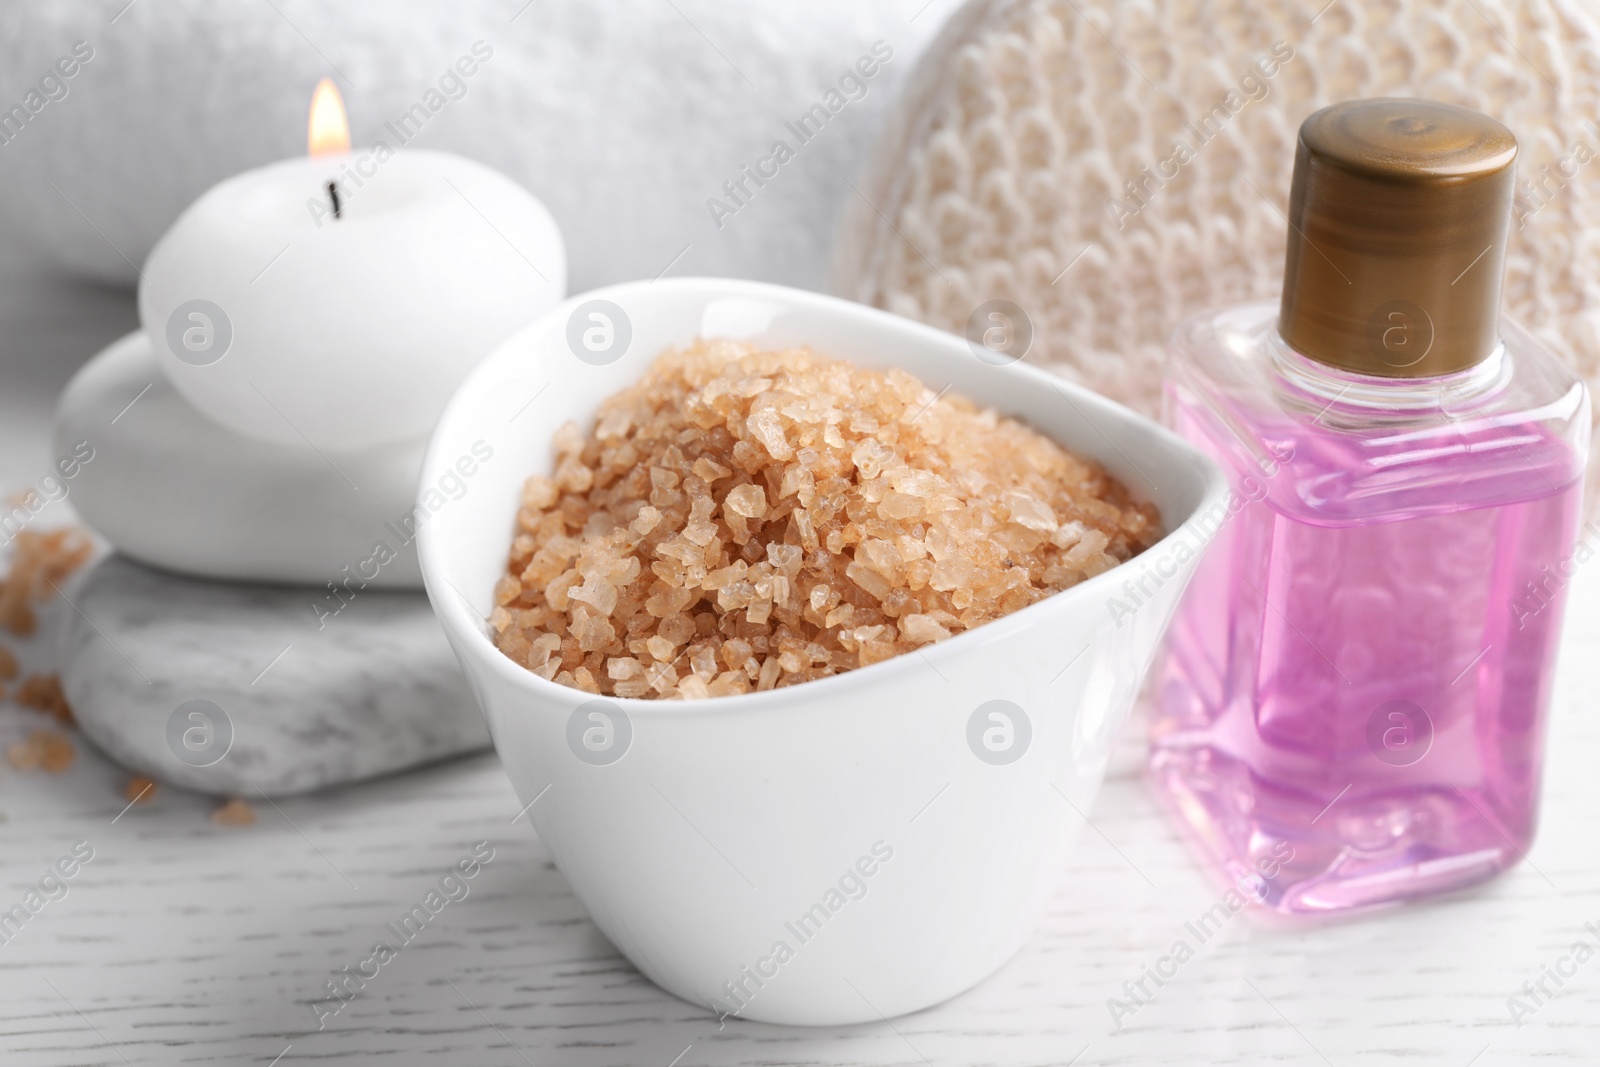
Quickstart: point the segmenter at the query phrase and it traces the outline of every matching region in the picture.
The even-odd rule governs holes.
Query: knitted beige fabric
[[[1181,316],[1218,305],[1277,295],[1282,273],[1288,195],[1298,125],[1309,112],[1332,102],[1364,96],[1421,96],[1478,108],[1506,122],[1520,141],[1518,196],[1507,260],[1506,307],[1596,385],[1600,352],[1600,6],[1575,0],[1343,0],[1264,4],[1254,0],[975,0],[955,16],[919,63],[841,223],[834,261],[835,291],[960,333],[978,304],[995,297],[1014,300],[1031,318],[1035,337],[1027,358],[1149,414],[1159,411],[1163,343]]]

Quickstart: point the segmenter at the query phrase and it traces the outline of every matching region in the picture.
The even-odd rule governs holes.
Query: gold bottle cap
[[[1318,361],[1361,374],[1405,378],[1434,376],[1464,370],[1486,358],[1496,348],[1503,264],[1514,193],[1515,138],[1503,124],[1474,110],[1420,99],[1368,99],[1337,104],[1313,113],[1300,128],[1288,214],[1289,230],[1279,331],[1290,348]]]

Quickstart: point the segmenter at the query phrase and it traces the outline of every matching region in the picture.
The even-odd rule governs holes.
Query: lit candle
[[[315,93],[308,126],[309,155],[240,174],[210,189],[185,211],[154,248],[143,271],[138,300],[142,323],[173,386],[199,411],[234,432],[277,443],[328,450],[354,449],[426,434],[466,371],[498,342],[565,297],[566,267],[562,236],[543,205],[512,180],[480,164],[447,153],[379,148],[352,156],[344,108],[332,83],[325,80]]]

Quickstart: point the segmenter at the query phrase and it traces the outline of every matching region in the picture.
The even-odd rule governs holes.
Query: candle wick
[[[333,213],[335,218],[341,218],[341,204],[336,183],[330,180],[327,184],[327,188],[332,204]]]

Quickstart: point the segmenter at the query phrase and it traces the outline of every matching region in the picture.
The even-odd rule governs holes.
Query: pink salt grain
[[[1159,515],[1093,463],[1074,456],[1027,426],[950,394],[937,395],[905,371],[869,371],[798,348],[769,352],[741,342],[710,340],[665,352],[638,383],[601,403],[590,435],[569,422],[555,434],[553,475],[531,477],[524,487],[508,569],[496,585],[491,625],[499,649],[541,677],[584,691],[618,697],[701,699],[790,686],[892,658],[1004,616],[1131,558],[1159,538]]]

